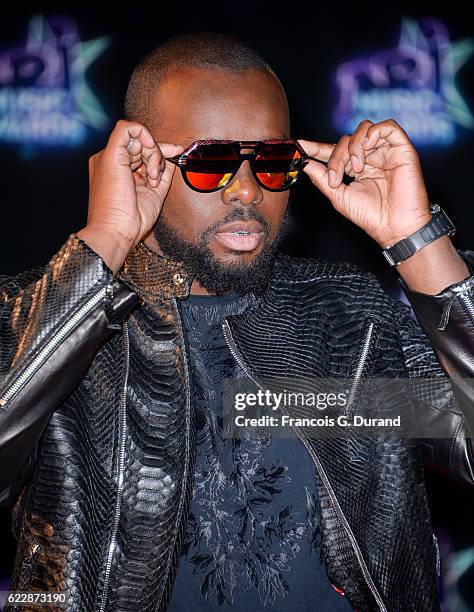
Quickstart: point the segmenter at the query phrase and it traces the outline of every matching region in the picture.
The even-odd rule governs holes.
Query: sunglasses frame
[[[182,153],[171,158],[165,158],[169,161],[177,165],[181,170],[183,179],[188,186],[195,191],[203,193],[209,193],[217,191],[226,187],[234,178],[244,160],[248,159],[251,167],[252,173],[256,181],[260,186],[268,191],[275,192],[285,191],[295,184],[304,166],[309,162],[310,158],[303,149],[296,139],[270,139],[266,140],[243,141],[223,140],[197,140],[190,144]],[[186,174],[186,170],[187,158],[191,152],[195,150],[199,145],[220,144],[231,145],[236,154],[236,168],[231,177],[225,184],[215,188],[207,190],[203,190],[195,187],[189,181]],[[287,186],[276,189],[267,188],[258,178],[254,169],[254,163],[259,146],[271,144],[294,144],[302,156],[298,160],[299,164],[297,177]],[[253,153],[242,154],[240,149],[248,149],[253,148]]]

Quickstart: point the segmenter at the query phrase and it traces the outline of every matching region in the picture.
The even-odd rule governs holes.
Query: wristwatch
[[[382,253],[391,266],[397,266],[412,255],[438,238],[445,235],[451,236],[455,233],[456,228],[451,221],[443,209],[437,204],[430,204],[430,210],[433,215],[431,220],[414,233],[391,246],[386,246]]]

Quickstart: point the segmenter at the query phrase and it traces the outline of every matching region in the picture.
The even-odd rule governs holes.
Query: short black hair
[[[267,71],[271,73],[284,91],[283,86],[278,77],[271,67],[257,51],[245,43],[233,36],[214,32],[189,32],[172,36],[156,47],[150,52],[135,66],[129,81],[124,102],[124,119],[131,121],[136,121],[152,126],[156,117],[156,107],[151,102],[155,97],[158,86],[172,67],[190,67],[227,70],[236,73],[240,73],[248,69],[253,69]]]

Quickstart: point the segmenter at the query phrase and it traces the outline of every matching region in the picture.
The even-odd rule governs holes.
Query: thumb
[[[172,180],[177,167],[173,162],[168,161],[167,157],[173,157],[183,152],[185,148],[183,145],[172,144],[168,142],[156,142],[163,156],[161,168],[163,168],[160,181],[156,187],[155,190],[160,197],[161,202],[163,203],[170,189]]]
[[[168,158],[175,157],[173,156],[178,155],[184,151],[184,146],[179,144],[174,144],[163,142],[156,142],[157,146],[158,146],[162,153],[163,157]]]
[[[159,196],[161,202],[163,202],[171,186],[173,175],[176,170],[177,166],[171,162],[165,159],[165,167],[162,173],[158,184],[154,190]],[[172,157],[172,154],[167,156]]]
[[[173,176],[177,166],[173,163],[167,160],[166,158],[170,158],[180,154],[186,148],[182,145],[163,142],[156,142],[157,145],[162,154],[162,158],[160,166],[161,174],[158,185],[153,190],[159,195],[161,203],[163,202],[171,186]]]
[[[309,177],[312,183],[334,204],[341,196],[346,187],[346,186],[342,181],[339,186],[335,188],[330,186],[328,181],[329,173],[325,165],[312,159],[305,166],[303,170]]]

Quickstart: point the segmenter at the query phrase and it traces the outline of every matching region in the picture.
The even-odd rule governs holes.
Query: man
[[[44,267],[2,280],[0,424],[1,496],[4,505],[15,501],[13,527],[18,543],[12,590],[65,591],[68,610],[212,610],[224,607],[282,610],[438,610],[437,550],[430,523],[420,455],[449,474],[472,485],[472,450],[469,435],[473,425],[474,253],[457,251],[446,232],[405,258],[396,269],[424,330],[412,319],[408,306],[385,295],[375,277],[348,264],[290,257],[277,251],[288,217],[288,186],[302,170],[339,211],[367,232],[383,248],[395,245],[433,220],[418,157],[406,133],[391,118],[376,124],[364,121],[335,145],[299,140],[286,167],[280,144],[291,137],[286,97],[277,76],[256,53],[230,36],[199,32],[171,38],[147,56],[135,69],[127,91],[125,120],[117,122],[105,148],[90,159],[90,197],[87,225],[69,239]],[[414,378],[429,375],[441,383],[438,393],[422,390],[415,409],[420,428],[433,434],[423,445],[404,437],[314,439],[297,429],[285,438],[226,438],[223,431],[222,380],[265,382],[272,377],[347,378],[356,382],[368,376]],[[183,160],[182,153],[197,140],[246,141],[241,148],[203,150]],[[256,142],[277,139],[268,149]],[[342,182],[344,173],[355,179],[349,185]]]

